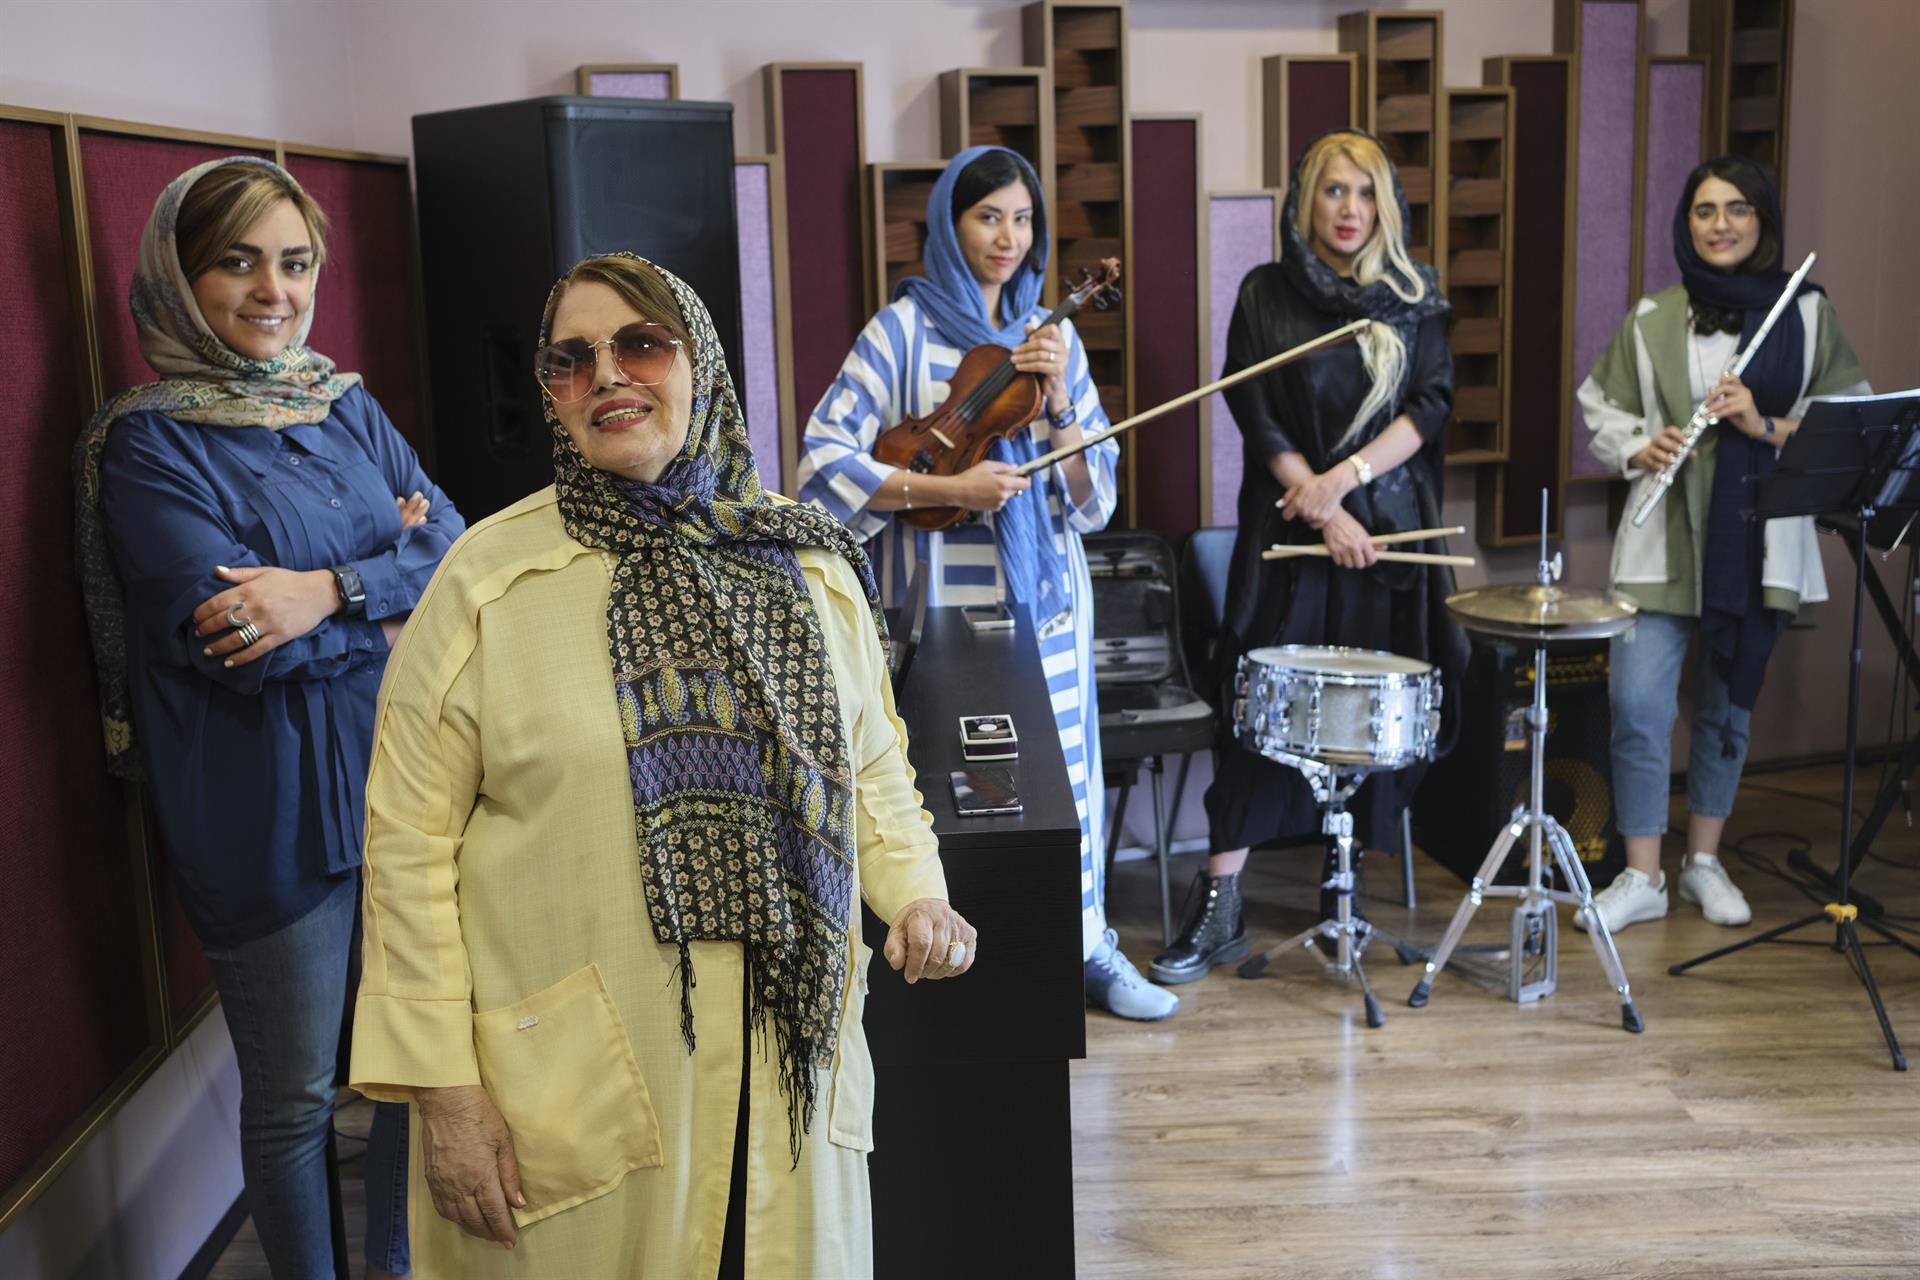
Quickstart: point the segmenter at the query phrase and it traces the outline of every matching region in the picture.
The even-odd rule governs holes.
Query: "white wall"
[[[225,1022],[217,1007],[79,1153],[52,1186],[0,1235],[0,1275],[15,1280],[171,1280],[179,1275],[241,1190],[238,1124],[239,1079]]]
[[[0,0],[0,103],[258,137],[345,147],[353,146],[353,82],[344,0]]]

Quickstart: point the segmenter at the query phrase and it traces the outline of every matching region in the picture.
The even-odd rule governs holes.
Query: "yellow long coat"
[[[609,577],[602,555],[567,536],[550,487],[470,529],[449,552],[392,657],[383,689],[367,798],[364,972],[357,1003],[350,1081],[374,1099],[406,1101],[412,1088],[484,1084],[512,1130],[525,1196],[515,1251],[466,1236],[434,1211],[424,1183],[416,1115],[408,1176],[413,1273],[418,1279],[712,1277],[721,1248],[743,1064],[743,952],[736,942],[693,942],[695,1052],[689,1055],[680,1030],[677,950],[653,940],[644,897],[627,769],[605,633]],[[756,1043],[751,1058],[746,1223],[746,1271],[758,1277],[862,1277],[872,1273],[867,1151],[871,1149],[873,1071],[861,1024],[869,961],[855,914],[837,1054],[795,1170],[777,1067]],[[854,768],[859,819],[857,891],[883,920],[916,898],[947,896],[929,817],[921,807],[868,607],[853,571],[836,556],[803,550],[800,560],[827,639]]]

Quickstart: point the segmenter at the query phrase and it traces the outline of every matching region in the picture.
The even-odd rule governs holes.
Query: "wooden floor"
[[[1166,1024],[1142,1025],[1090,1014],[1087,1059],[1073,1068],[1078,1274],[1083,1277],[1282,1277],[1467,1280],[1621,1277],[1920,1277],[1920,1070],[1896,1075],[1865,995],[1846,961],[1821,946],[1766,946],[1670,978],[1666,966],[1816,909],[1791,888],[1728,859],[1755,908],[1752,929],[1722,930],[1677,900],[1668,919],[1624,930],[1619,947],[1647,1026],[1628,1036],[1587,937],[1562,924],[1558,994],[1524,1008],[1447,972],[1423,1011],[1404,1004],[1417,976],[1380,946],[1369,969],[1388,1023],[1369,1031],[1356,990],[1325,979],[1311,956],[1286,956],[1254,982],[1225,969],[1179,990],[1184,1006]],[[1838,769],[1763,775],[1746,788],[1727,836],[1783,860],[1790,841],[1756,833],[1798,832],[1830,866],[1838,840]],[[1311,923],[1316,855],[1257,855],[1247,874],[1250,932],[1260,948]],[[1378,927],[1433,942],[1462,897],[1462,881],[1420,856],[1418,911],[1400,908],[1398,860],[1370,861],[1367,912]],[[1158,895],[1150,864],[1121,865],[1109,893],[1110,913],[1128,953],[1144,967],[1159,945]],[[1895,912],[1920,917],[1920,840],[1897,817],[1877,850],[1906,869],[1871,863],[1860,883]],[[1920,1052],[1920,958],[1879,946],[1868,957],[1909,1054]],[[1480,910],[1468,940],[1505,939],[1511,906],[1496,902]],[[1176,899],[1193,873],[1191,857],[1176,875]],[[1830,928],[1796,936],[1830,941]],[[1682,840],[1670,839],[1669,874]]]
[[[1356,992],[1322,978],[1310,957],[1291,955],[1253,982],[1225,970],[1180,990],[1184,1007],[1166,1024],[1139,1025],[1090,1014],[1088,1059],[1073,1068],[1079,1276],[1197,1280],[1232,1277],[1332,1280],[1577,1280],[1604,1277],[1766,1280],[1920,1277],[1920,1071],[1894,1074],[1862,990],[1844,961],[1821,947],[1764,947],[1672,979],[1665,966],[1812,909],[1794,890],[1729,860],[1756,909],[1754,930],[1719,930],[1682,903],[1667,920],[1625,930],[1620,945],[1648,1029],[1628,1036],[1585,935],[1562,929],[1558,994],[1526,1008],[1444,973],[1426,1010],[1404,1006],[1416,976],[1381,947],[1369,970],[1388,1013],[1384,1029],[1366,1029]],[[1837,769],[1758,777],[1745,788],[1728,836],[1783,858],[1789,842],[1756,833],[1799,832],[1830,865],[1837,840]],[[1248,871],[1249,929],[1261,947],[1310,923],[1317,858],[1299,853],[1258,856]],[[1420,909],[1399,908],[1397,860],[1370,862],[1367,912],[1378,926],[1422,941],[1436,939],[1463,891],[1453,874],[1418,857]],[[1121,865],[1109,893],[1113,922],[1143,968],[1158,947],[1158,897],[1150,864]],[[1871,864],[1860,882],[1894,911],[1920,917],[1920,839],[1896,820],[1878,851],[1908,868]],[[1920,958],[1882,946],[1869,954],[1896,1028],[1920,1052]],[[219,1280],[268,1280],[249,1222],[211,1274]],[[350,1239],[360,1240],[364,1210],[356,1142],[344,1141]],[[1504,936],[1509,908],[1482,909],[1469,940]],[[364,1132],[364,1103],[342,1113],[342,1131]],[[1182,859],[1179,890],[1196,861]]]

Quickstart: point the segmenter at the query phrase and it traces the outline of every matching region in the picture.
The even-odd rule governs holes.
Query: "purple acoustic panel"
[[[1349,61],[1288,61],[1287,68],[1287,137],[1285,141],[1289,178],[1306,148],[1316,139],[1328,131],[1355,125],[1352,115],[1354,65]]]
[[[646,71],[623,71],[597,70],[589,73],[587,90],[590,95],[636,99],[666,100],[674,97],[672,77],[666,70]]]
[[[107,774],[92,655],[73,561],[71,448],[85,418],[78,339],[65,266],[69,255],[58,189],[66,161],[58,125],[0,120],[0,273],[7,305],[0,308],[0,362],[7,388],[0,400],[0,443],[8,459],[0,478],[0,760],[0,899],[5,905],[5,927],[0,929],[0,1179],[0,1198],[150,1045],[146,1000],[151,986],[142,964],[136,865],[129,843],[127,788]]]
[[[866,263],[863,244],[861,206],[863,169],[859,112],[859,75],[856,69],[795,70],[780,68],[780,147],[785,190],[791,330],[792,366],[796,421],[786,427],[796,434],[834,379],[864,323]]]
[[[1224,364],[1229,326],[1244,277],[1255,267],[1273,261],[1280,196],[1276,193],[1255,193],[1212,196],[1209,203],[1208,254],[1211,347],[1214,366],[1205,381],[1212,381]],[[1223,395],[1210,396],[1211,456],[1202,463],[1211,467],[1211,510],[1201,514],[1209,525],[1237,525],[1237,502],[1243,471],[1242,438]]]
[[[1567,310],[1563,284],[1569,243],[1567,230],[1568,124],[1574,77],[1570,60],[1521,60],[1509,64],[1508,81],[1514,91],[1514,147],[1511,172],[1514,198],[1509,375],[1509,455],[1501,470],[1501,507],[1494,517],[1497,542],[1503,544],[1539,534],[1537,496],[1542,488],[1549,489],[1553,526],[1559,528],[1561,466],[1568,398],[1564,362]]]
[[[1197,303],[1199,129],[1197,120],[1133,120],[1133,230],[1136,244],[1152,246],[1152,252],[1135,256],[1130,278],[1136,315],[1153,317],[1150,340],[1134,343],[1135,404],[1144,409],[1174,398],[1204,383],[1198,349],[1200,318]],[[1199,469],[1199,411],[1196,403],[1138,428],[1124,447],[1134,449],[1134,523],[1178,541],[1201,524]]]
[[[781,436],[772,216],[771,166],[762,160],[736,163],[735,186],[741,290],[744,382],[742,393],[750,442],[765,488],[786,490],[780,446]]]
[[[1680,281],[1672,237],[1672,218],[1684,195],[1682,188],[1687,174],[1702,161],[1703,118],[1705,109],[1706,69],[1703,62],[1649,60],[1647,124],[1643,210],[1642,292],[1647,295]]]
[[[1642,9],[1639,0],[1574,0],[1574,19],[1578,26],[1578,201],[1576,209],[1576,293],[1573,344],[1573,386],[1567,389],[1569,397],[1596,363],[1632,305],[1635,152]],[[1573,408],[1571,475],[1600,477],[1609,471],[1591,452],[1589,434],[1576,404]]]

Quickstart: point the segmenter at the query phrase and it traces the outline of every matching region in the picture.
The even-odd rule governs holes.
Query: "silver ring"
[[[237,601],[227,609],[225,616],[229,627],[237,628],[245,623],[246,619],[239,614],[244,607],[244,601]]]
[[[964,962],[967,952],[967,945],[963,942],[956,940],[950,943],[945,961],[946,967],[957,967]]]
[[[244,647],[250,647],[261,639],[262,634],[254,622],[248,620],[241,625],[238,632]]]

